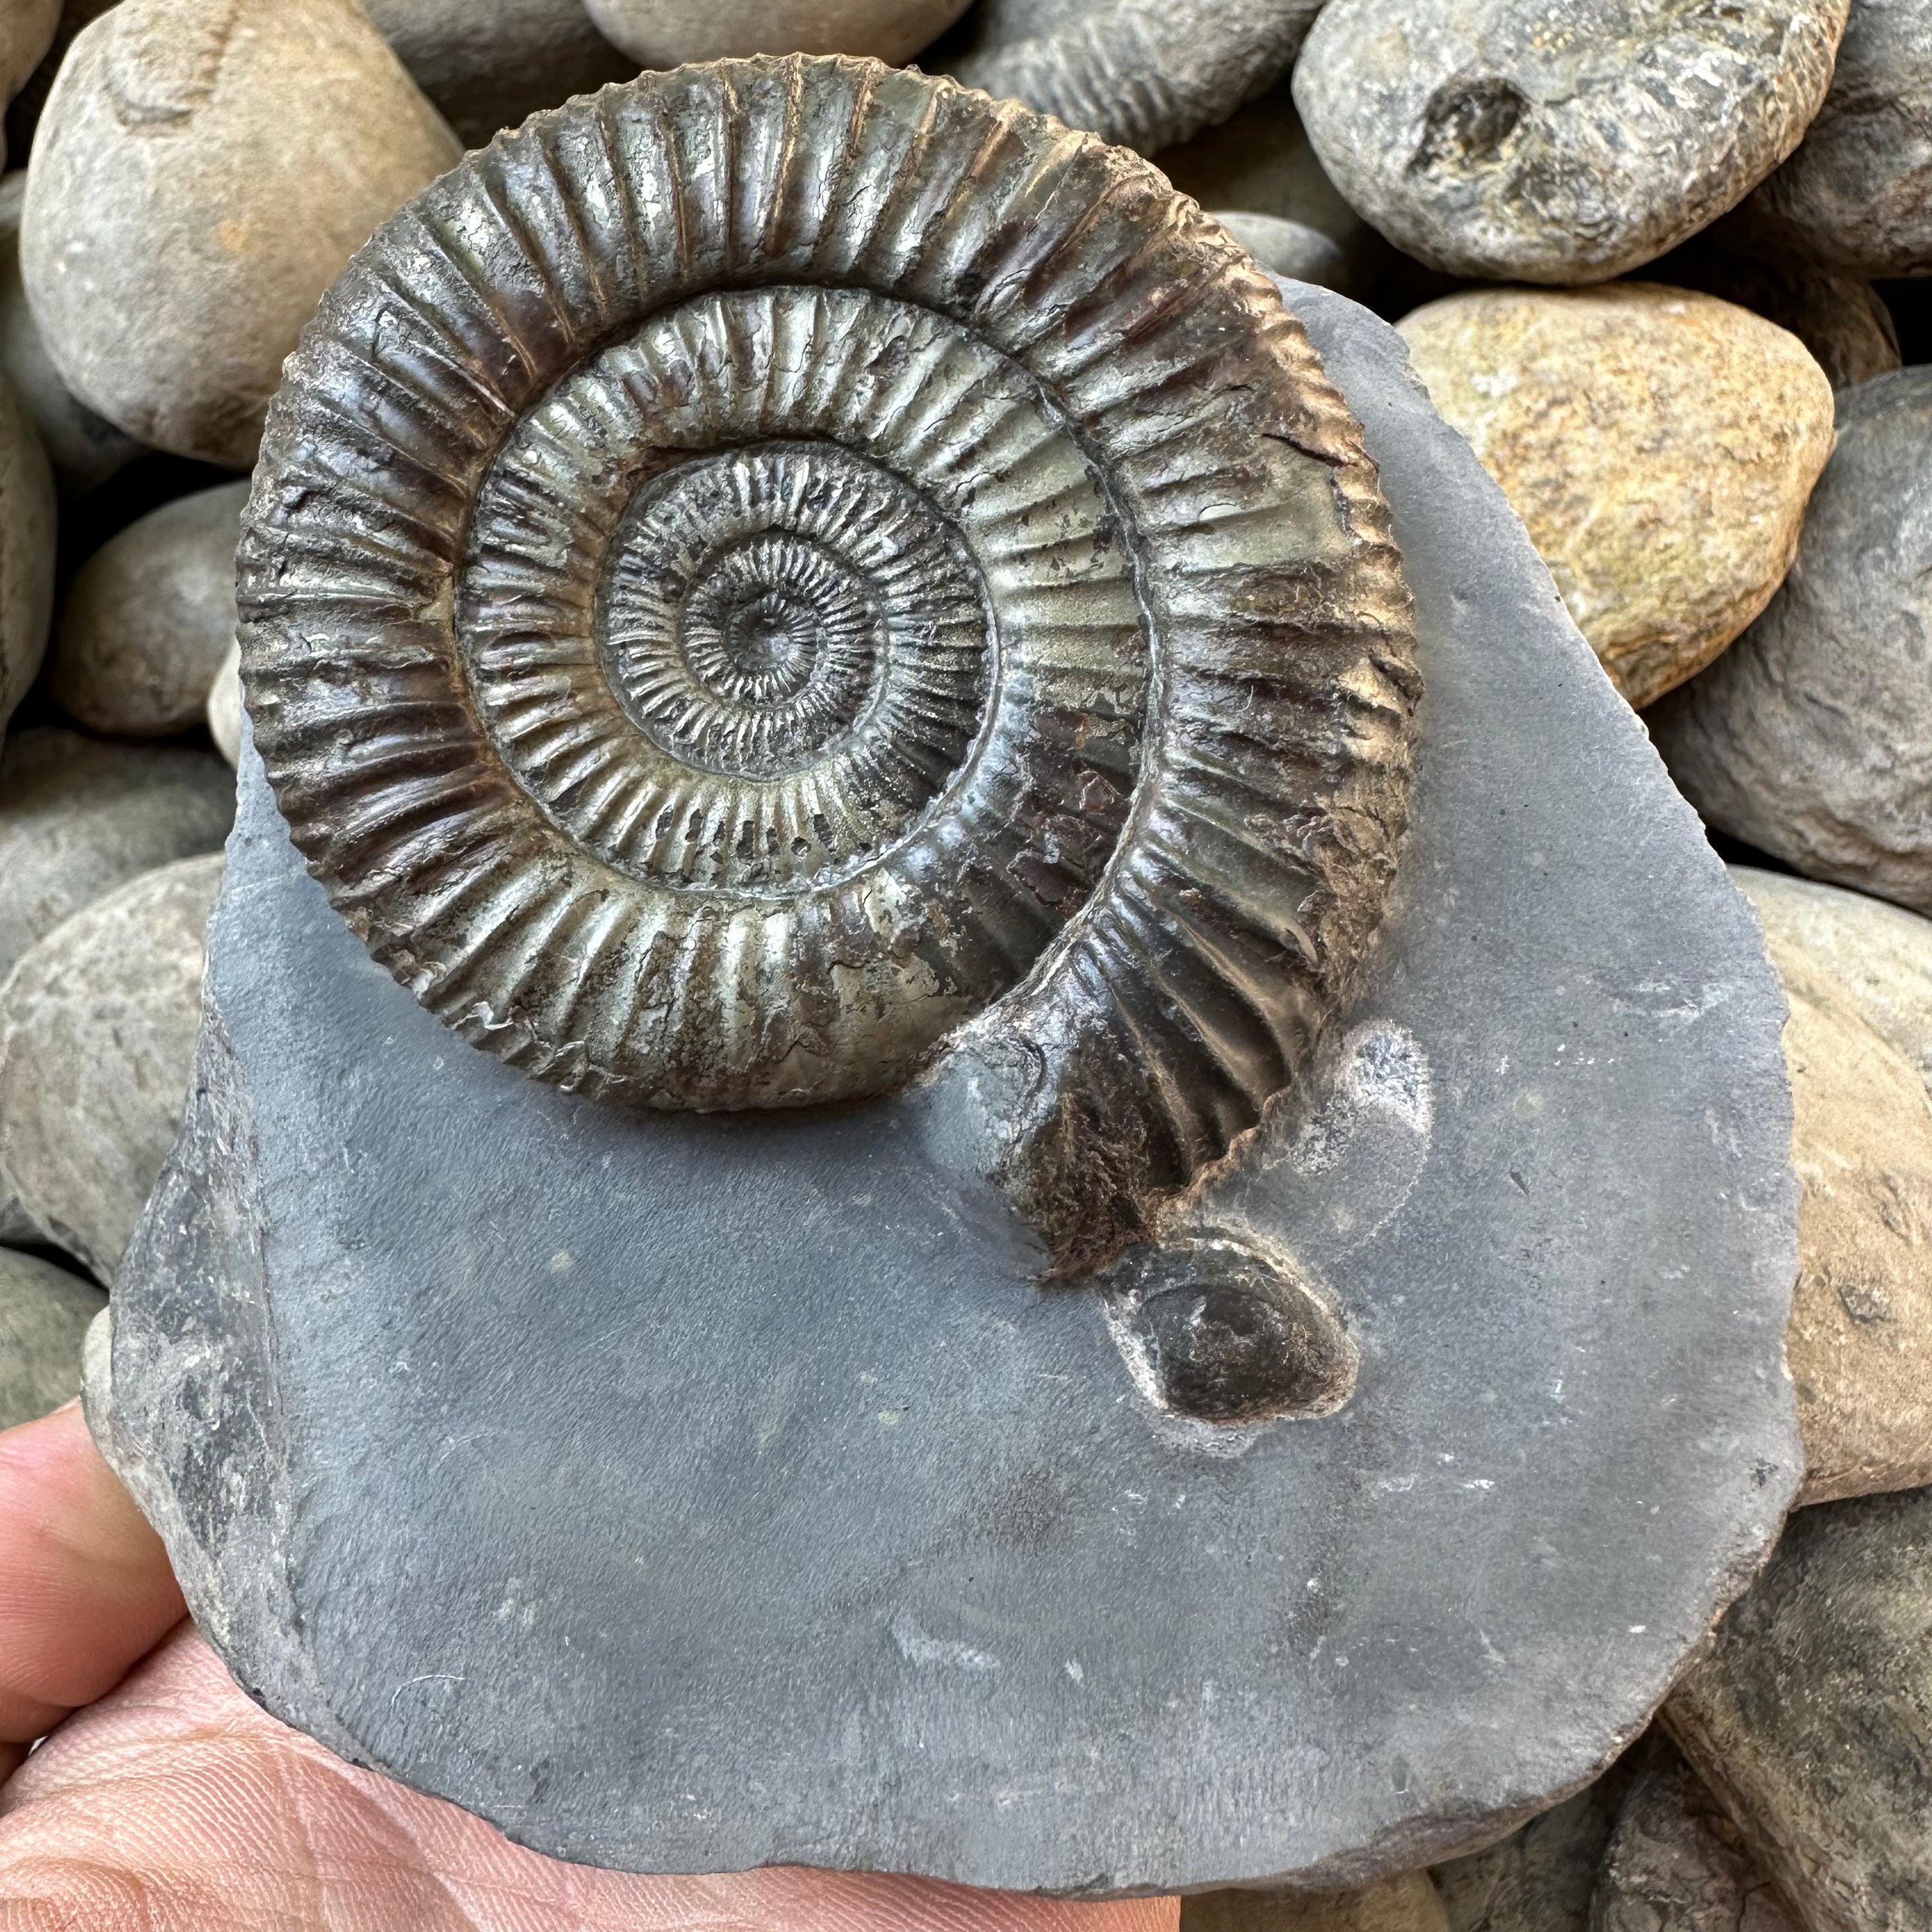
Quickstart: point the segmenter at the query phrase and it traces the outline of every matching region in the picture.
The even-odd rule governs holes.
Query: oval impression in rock
[[[547,1852],[632,1869],[711,1870],[788,1859],[1091,1894],[1391,1870],[1462,1847],[1589,1773],[1641,1723],[1773,1534],[1796,1477],[1790,1391],[1778,1372],[1795,1240],[1778,995],[1748,913],[1557,603],[1517,522],[1406,374],[1398,339],[1339,297],[1275,283],[1147,163],[1015,104],[859,60],[788,57],[682,68],[572,103],[474,154],[381,230],[322,305],[272,405],[238,554],[242,670],[250,723],[190,1119],[117,1286],[112,1340],[89,1370],[96,1430],[168,1543],[202,1627],[263,1702],[345,1755],[460,1802]]]

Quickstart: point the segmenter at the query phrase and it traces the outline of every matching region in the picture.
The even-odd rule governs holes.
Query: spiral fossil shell
[[[258,748],[299,849],[376,956],[464,1037],[562,1087],[651,1107],[726,1110],[860,1098],[897,1087],[974,1016],[1038,1068],[1024,1123],[1040,1186],[1069,1159],[1093,1167],[1106,1195],[1184,1182],[1290,1083],[1378,920],[1405,816],[1414,678],[1406,592],[1360,434],[1273,287],[1220,231],[1143,163],[1018,106],[868,62],[794,56],[679,69],[572,103],[472,155],[380,231],[322,304],[273,407],[239,556],[244,674]]]

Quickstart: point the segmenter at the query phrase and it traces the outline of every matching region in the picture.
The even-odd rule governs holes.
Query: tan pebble
[[[1417,1870],[1359,1889],[1334,1892],[1274,1892],[1226,1890],[1183,1900],[1180,1932],[1450,1932],[1450,1922],[1428,1874]]]
[[[1791,565],[1807,501],[1834,446],[1831,382],[1794,336],[1755,314],[1714,298],[1651,284],[1620,284],[1585,290],[1497,290],[1464,292],[1416,310],[1400,326],[1415,368],[1444,416],[1465,434],[1522,518],[1574,619],[1624,697],[1641,708],[1718,656],[1764,608]]]

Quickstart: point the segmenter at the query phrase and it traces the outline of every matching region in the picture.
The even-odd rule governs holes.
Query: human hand
[[[346,1765],[250,1702],[190,1624],[161,1545],[94,1449],[77,1406],[0,1436],[0,1912],[4,1932],[1174,1932],[1178,1908],[1172,1899],[1090,1905],[971,1890],[920,1880],[778,1868],[716,1878],[617,1875],[555,1862],[512,1845],[490,1826],[452,1806]],[[24,1744],[58,1726],[29,1760]]]

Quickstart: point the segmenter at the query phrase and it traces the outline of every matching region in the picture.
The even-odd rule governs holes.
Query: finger
[[[16,1902],[22,1928],[86,1924],[91,1932],[1174,1932],[1178,1907],[1169,1899],[1093,1905],[975,1892],[924,1880],[776,1869],[712,1878],[640,1877],[562,1864],[514,1846],[477,1818],[339,1762],[316,1743],[270,1718],[240,1694],[206,1645],[184,1628],[103,1703],[70,1719],[0,1793],[0,1898]]]
[[[77,1402],[40,1420],[0,1433],[0,1776],[20,1760],[21,1746],[43,1735],[70,1709],[92,1702],[113,1687],[184,1615],[184,1606],[163,1546],[94,1448]]]

